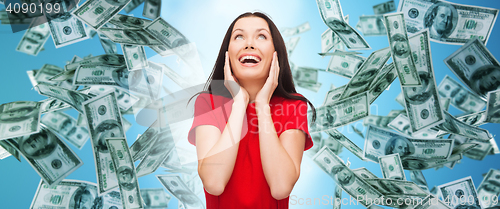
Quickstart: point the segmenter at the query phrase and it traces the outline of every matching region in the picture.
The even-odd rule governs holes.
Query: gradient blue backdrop
[[[327,29],[320,16],[315,0],[243,1],[217,0],[209,1],[196,1],[192,0],[178,1],[162,1],[162,17],[180,31],[191,41],[196,43],[206,78],[210,74],[223,37],[231,21],[241,13],[258,10],[269,14],[279,28],[293,27],[309,21],[311,30],[299,35],[301,38],[290,59],[295,65],[322,68],[327,68],[329,57],[321,58],[317,53],[321,51],[320,35]],[[0,104],[16,101],[39,101],[47,98],[38,94],[32,87],[25,71],[41,68],[46,63],[62,66],[75,55],[83,57],[89,54],[99,55],[105,54],[97,37],[68,46],[56,49],[51,38],[45,43],[45,49],[35,57],[15,51],[17,45],[25,31],[13,34],[9,25],[0,25],[1,49]],[[29,208],[40,180],[39,176],[23,158],[21,163],[11,157],[0,161],[0,208]],[[437,170],[431,169],[423,171],[429,186],[439,185],[465,177],[472,176],[476,187],[481,183],[483,174],[491,168],[500,169],[500,155],[489,155],[482,162],[465,158],[452,169],[444,168]],[[304,156],[301,169],[301,175],[292,192],[291,199],[321,198],[325,195],[333,196],[335,184],[333,180],[316,166],[309,157]],[[445,66],[443,60],[461,46],[448,45],[431,42],[432,53],[437,84],[447,75],[458,80],[454,74]],[[96,182],[95,169],[90,142],[80,150],[71,145],[70,146],[85,164],[66,178]],[[319,80],[323,85],[318,93],[297,87],[297,90],[312,101],[315,106],[320,106],[331,84],[338,86],[346,84],[348,79],[329,73],[320,72]],[[404,109],[393,99],[402,91],[397,79],[374,103],[371,108],[371,114],[386,115],[393,109]],[[372,6],[386,0],[342,0],[343,15],[350,15],[350,25],[355,26],[359,20],[359,16],[373,14]],[[345,149],[339,156],[352,162],[351,168],[366,167],[378,176],[382,177],[379,165],[374,163],[362,161]],[[373,50],[361,51],[366,58],[371,52],[388,46],[387,36],[377,36],[375,37],[365,37]],[[154,188],[163,187],[153,175],[166,173],[161,167],[155,174],[139,178],[140,188]],[[493,56],[500,56],[499,41],[500,27],[495,26],[487,45]],[[142,133],[148,128],[136,124],[133,115],[125,115],[126,119],[135,125],[127,132],[129,146],[133,143],[138,134]],[[174,57],[161,58],[153,51],[146,47],[146,54],[151,61],[167,63],[173,69],[180,68]],[[453,0],[457,3],[496,8],[500,8],[500,1],[484,0]],[[350,126],[338,129],[362,148],[365,141],[353,132]],[[291,205],[290,208],[332,208],[332,205],[307,205]],[[495,135],[500,132],[498,124],[488,124],[481,126]],[[165,77],[164,85],[172,91],[177,91],[178,87]],[[141,17],[143,5],[132,11],[133,16]],[[174,197],[169,204],[169,208],[177,208],[177,201]],[[366,132],[360,121],[352,124]],[[461,114],[459,110],[451,107],[449,111],[453,114]],[[76,118],[78,112],[70,110],[66,112]],[[346,205],[342,208],[364,208],[360,205],[355,206]],[[343,197],[348,197],[344,191]],[[409,171],[405,174],[409,178]],[[287,40],[291,37],[283,37]],[[396,0],[396,5],[400,2]]]

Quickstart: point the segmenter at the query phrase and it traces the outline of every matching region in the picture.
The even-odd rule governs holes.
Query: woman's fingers
[[[225,79],[228,80],[234,80],[231,73],[229,62],[228,52],[226,50],[225,56],[225,60],[224,71]]]

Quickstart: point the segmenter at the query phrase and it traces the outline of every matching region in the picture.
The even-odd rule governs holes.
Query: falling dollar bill
[[[182,180],[178,175],[170,174],[166,175],[158,175],[156,176],[165,188],[182,203],[185,209],[204,209],[205,207],[203,203],[188,187]]]
[[[35,195],[31,204],[30,209],[47,208],[93,208],[94,200],[98,197],[97,190],[97,186],[93,183],[84,181],[76,180],[64,180],[54,185],[47,184],[45,181],[41,181],[36,191]]]
[[[118,180],[118,183],[120,190],[122,202],[125,209],[139,208],[143,208],[143,203],[136,175],[134,163],[131,156],[129,151],[127,142],[125,138],[107,138],[106,141],[110,155],[113,161],[114,168],[116,172],[116,176]]]
[[[309,22],[306,22],[296,27],[290,28],[285,28],[281,30],[281,34],[286,37],[291,36],[297,35],[305,32],[310,30],[311,28]]]
[[[31,135],[27,135],[6,140],[8,143],[17,149],[30,164],[45,182],[49,185],[55,185],[81,166],[83,165],[82,160],[61,140],[53,133],[44,127],[39,132]]]
[[[378,157],[391,154],[398,153],[403,161],[407,158],[428,159],[447,159],[451,154],[453,146],[453,139],[414,139],[403,136],[390,131],[378,128],[373,126],[369,126],[366,135],[364,150],[364,157],[374,162],[378,162]]]
[[[140,70],[149,66],[147,60],[147,58],[143,46],[134,45],[122,44],[122,49],[127,67],[130,70]]]
[[[424,159],[403,159],[402,162],[403,168],[406,170],[424,170],[441,166],[443,166],[451,162],[454,162],[462,159],[462,154],[453,154],[455,155],[451,155],[448,159],[438,159],[434,160]]]
[[[154,37],[160,42],[164,45],[171,49],[173,49],[184,45],[189,43],[189,42],[185,36],[172,26],[163,19],[159,17],[152,22],[144,27],[144,30]],[[166,34],[168,35],[163,35]]]
[[[318,118],[316,122],[310,122],[310,131],[311,133],[333,129],[338,127],[343,126],[361,119],[367,117],[369,114],[369,108],[367,92],[353,96],[346,99],[340,100],[324,106],[317,108],[316,111]],[[312,114],[312,111],[308,111],[308,115]],[[309,115],[308,118],[312,118]]]
[[[0,140],[0,159],[3,159],[12,155],[13,156],[20,162],[21,162],[20,157],[20,153],[18,150],[5,140]]]
[[[437,187],[439,192],[445,203],[454,208],[461,205],[467,206],[473,208],[481,208],[477,194],[476,189],[474,185],[471,177],[469,176],[455,181],[440,185]]]
[[[113,28],[101,28],[99,31],[107,37],[112,41],[116,43],[136,45],[149,46],[161,45],[161,43],[154,37],[150,35],[145,31],[143,29],[129,28],[125,29]]]
[[[144,157],[141,161],[136,170],[137,172],[137,176],[140,177],[150,174],[156,171],[162,163],[167,157],[175,147],[174,141],[171,133],[169,128],[166,128],[167,131],[158,134],[157,139]]]
[[[386,26],[389,42],[392,54],[393,62],[395,63],[395,67],[398,73],[398,76],[402,87],[407,87],[420,86],[421,82],[414,61],[413,56],[411,56],[411,50],[405,25],[405,20],[402,13],[395,13],[393,14],[388,14],[384,15],[384,23]],[[430,55],[430,48],[429,50],[429,57]]]
[[[153,21],[150,20],[121,14],[118,14],[112,18],[108,23],[113,25],[117,28],[123,29],[134,28],[140,29]]]
[[[122,125],[122,120],[114,91],[110,91],[109,93],[101,95],[83,103],[84,114],[87,120],[87,125],[89,130],[94,158],[96,169],[99,194],[105,193],[117,187],[119,182],[118,181],[116,171],[113,166],[113,161],[110,155],[110,152],[106,143],[105,139],[111,137],[125,137]]]
[[[410,57],[414,58],[414,66],[422,85],[415,87],[406,87],[402,85],[402,89],[405,100],[405,106],[410,123],[411,133],[417,133],[423,131],[440,124],[444,122],[444,117],[442,107],[441,107],[435,80],[432,60],[431,55],[429,36],[427,31],[422,31],[409,38],[409,43],[411,47],[411,53]]]
[[[414,170],[410,171],[410,177],[411,181],[416,183],[419,187],[428,192],[429,191],[427,182],[422,172],[423,171],[417,170]]]
[[[363,178],[367,179],[371,179],[378,178],[377,176],[364,167],[360,167],[362,168],[354,169],[352,170],[355,174]]]
[[[76,6],[69,4],[74,7],[70,10],[67,4],[61,4],[62,12],[55,15],[51,15],[50,13],[46,13],[47,23],[50,29],[50,32],[56,48],[62,47],[68,45],[81,41],[88,39],[89,35],[87,34],[87,30],[82,21],[78,19],[70,13],[76,8]]]
[[[148,67],[141,70],[131,71],[132,76],[129,75],[128,79],[129,87],[130,92],[138,93],[149,97],[155,100],[159,98],[161,88],[163,80],[163,71],[162,73],[163,68],[161,65],[152,62],[148,62]]]
[[[500,72],[500,65],[496,59],[479,39],[476,38],[472,39],[444,60],[445,63],[464,84],[475,93],[480,96],[485,98],[488,92],[496,90],[500,87],[500,83],[497,82]]]
[[[26,31],[18,45],[16,49],[16,51],[22,52],[30,55],[37,56],[39,52],[40,52],[44,45],[50,35],[50,30],[47,23],[45,23],[37,26],[31,27]]]
[[[161,0],[146,0],[144,1],[143,16],[151,19],[155,19],[159,17],[160,17],[161,9]]]
[[[359,21],[356,27],[358,29],[362,32],[364,36],[383,36],[387,35],[386,26],[385,28],[383,17],[382,15],[363,15],[359,17]]]
[[[326,131],[326,133],[337,142],[341,144],[343,146],[348,150],[350,151],[355,155],[362,160],[364,160],[363,154],[363,150],[360,148],[348,138],[337,130],[336,129],[333,129]]]
[[[29,135],[40,131],[40,116],[41,112],[40,109],[42,103],[30,101],[18,101],[0,105],[0,139],[7,139],[20,136]]]
[[[131,2],[127,4],[125,8],[124,9],[126,13],[129,13],[136,8],[146,0],[131,0]]]
[[[72,16],[73,15],[81,20],[94,29],[97,30],[111,19],[123,9],[131,0],[118,0],[120,1],[106,0],[102,1],[96,0],[88,0],[79,7],[72,12]]]
[[[370,185],[362,178],[357,175],[343,163],[341,159],[332,152],[332,151],[325,147],[324,147],[313,157],[313,161],[326,173],[348,194],[352,197],[358,197],[357,201],[366,207],[370,206],[372,203],[371,201],[367,201],[368,198],[373,199],[382,197],[382,194]]]
[[[442,43],[453,44],[465,44],[470,38],[478,37],[483,43],[487,42],[497,17],[498,13],[498,9],[494,9],[482,7],[458,4],[445,1],[408,0],[403,0],[399,2],[398,11],[402,12],[407,23],[407,31],[411,34],[416,33],[427,28],[429,29],[431,40]]]
[[[141,188],[140,190],[143,200],[145,208],[167,208],[169,202],[171,198],[171,196],[165,192],[163,188],[151,188],[147,189]]]
[[[332,56],[329,63],[327,68],[327,72],[331,72],[338,75],[348,78],[352,78],[352,77],[357,71],[361,66],[365,60],[365,58],[360,56],[354,55],[343,55],[337,54],[339,55],[332,55]]]
[[[365,50],[371,49],[371,48],[361,35],[348,24],[344,20],[344,18],[339,0],[316,0],[319,11],[324,23],[340,38],[349,49],[354,50],[354,49]]]
[[[92,65],[116,66],[124,66],[125,59],[124,59],[123,55],[117,54],[105,54],[103,55],[95,56],[84,60],[73,62],[68,64],[64,67],[66,72],[72,71],[76,70],[79,66]],[[51,80],[55,80],[54,76]]]
[[[396,153],[392,154],[383,156],[379,156],[378,159],[382,171],[383,177],[387,179],[406,180],[406,179],[401,161],[399,154],[400,153]]]
[[[111,90],[114,90],[116,94],[117,100],[119,106],[122,111],[126,111],[130,109],[135,103],[139,101],[139,97],[129,93],[129,92],[120,88],[109,86],[92,85],[89,90],[89,95],[97,96],[103,93],[107,92]]]
[[[120,87],[124,89],[129,89],[133,85],[138,83],[129,83],[129,80],[138,82],[143,75],[142,71],[129,71],[126,66],[114,66],[92,65],[84,65],[86,66],[81,66],[75,71],[74,85],[108,85]]]
[[[160,131],[156,121],[132,144],[129,150],[134,161],[142,160],[153,146],[155,143],[158,136],[159,131]]]
[[[426,197],[428,194],[419,187],[413,182],[403,180],[385,179],[375,178],[377,179],[365,179],[365,181],[384,195],[393,195],[414,196]]]
[[[498,178],[500,175],[500,170],[491,168],[488,173],[484,177],[481,183],[478,187],[477,191],[477,195],[480,203],[483,208],[487,208],[492,207],[495,205],[495,198],[498,203],[498,197],[500,194],[500,178]]]
[[[303,83],[308,83],[313,84],[317,83],[318,79],[318,73],[319,75],[318,69],[314,68],[302,67],[298,67],[298,69],[293,73],[293,77],[295,81]]]
[[[450,76],[446,75],[441,82],[438,87],[438,91],[441,96],[444,97],[450,98],[450,104],[451,104],[458,109],[463,111],[467,113],[471,113],[480,111],[486,106],[486,102],[482,98],[471,92],[464,87],[458,82],[451,78]]]
[[[375,5],[374,4],[373,9],[375,14],[384,14],[395,11],[396,10],[396,6],[393,0],[379,4]]]
[[[87,95],[76,91],[69,90],[62,88],[54,86],[52,86],[44,84],[40,84],[38,85],[37,86],[38,92],[42,95],[43,95],[55,98],[65,102],[70,105],[78,111],[82,113],[83,111],[82,107],[82,103],[87,100],[91,97]]]
[[[461,135],[470,138],[476,139],[482,141],[487,141],[491,139],[492,137],[488,130],[484,129],[474,126],[468,125],[463,122],[457,119],[449,113],[445,111],[444,112],[445,118],[445,122],[435,127],[441,130],[450,133]]]
[[[496,123],[500,123],[500,90],[495,90],[497,91],[492,91],[488,93],[488,101],[486,111],[486,117],[485,122]]]
[[[116,43],[111,40],[105,35],[99,31],[97,31],[100,43],[106,54],[117,54],[118,48],[116,44]],[[107,23],[102,27],[109,27],[112,26],[108,23]]]
[[[89,134],[87,128],[81,126],[77,126],[77,120],[64,113],[60,112],[52,112],[44,115],[41,120],[41,123],[54,132],[58,134],[79,149],[81,149],[86,142],[89,138]]]
[[[382,68],[375,79],[373,81],[370,85],[368,95],[370,104],[372,104],[392,83],[395,79],[396,79],[397,75],[394,69],[395,68],[393,63],[390,63]]]
[[[290,57],[292,53],[296,47],[298,43],[298,42],[300,39],[300,37],[292,37],[289,41],[285,42],[285,44],[287,51],[288,56]]]
[[[389,48],[384,48],[373,52],[363,63],[357,72],[353,75],[342,95],[339,99],[344,99],[364,92],[369,90],[371,84],[379,72],[379,71],[385,64],[390,57],[391,53]]]

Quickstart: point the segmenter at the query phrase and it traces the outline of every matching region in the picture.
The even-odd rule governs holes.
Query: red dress
[[[205,191],[207,209],[288,209],[289,197],[281,200],[277,200],[272,197],[269,186],[265,178],[261,161],[259,143],[258,126],[258,121],[255,108],[255,103],[251,103],[247,106],[246,113],[246,119],[243,124],[242,131],[242,139],[240,142],[233,172],[222,194],[218,196],[211,195]],[[307,103],[299,100],[293,100],[280,97],[273,97],[270,102],[272,117],[278,137],[287,129],[300,129],[306,134],[305,149],[306,150],[312,147],[313,143],[308,131],[307,120]],[[230,115],[233,102],[232,99],[217,95],[213,95],[206,93],[202,93],[197,98],[195,104],[195,115],[192,126],[189,132],[188,139],[191,144],[195,145],[195,128],[200,125],[212,125],[218,128],[222,133]]]

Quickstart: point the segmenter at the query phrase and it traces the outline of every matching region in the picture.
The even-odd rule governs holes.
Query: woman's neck
[[[249,98],[249,103],[251,103],[255,102],[255,99],[259,91],[261,90],[265,83],[265,79],[264,82],[258,81],[252,80],[254,81],[248,81],[244,82],[240,81],[240,85],[248,92]]]

